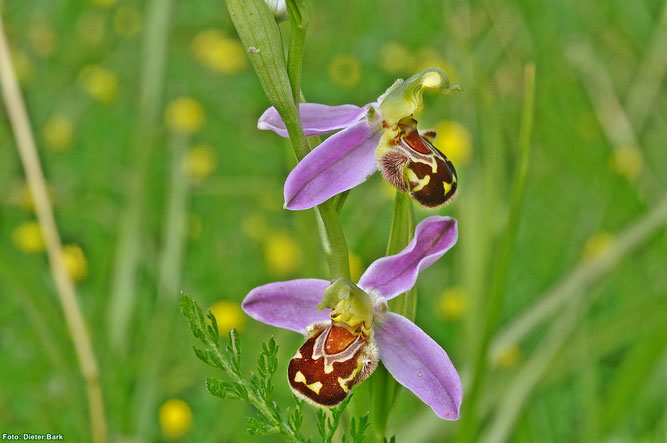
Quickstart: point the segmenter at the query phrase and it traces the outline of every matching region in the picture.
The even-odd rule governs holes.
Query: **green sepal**
[[[422,94],[425,89],[432,89],[447,94],[453,91],[463,91],[460,85],[450,85],[450,81],[447,75],[443,69],[436,67],[429,67],[411,77],[404,81],[398,81],[388,89],[380,99],[380,113],[384,122],[392,126],[397,125],[400,120],[404,118],[412,115],[417,111],[421,110],[423,106]]]

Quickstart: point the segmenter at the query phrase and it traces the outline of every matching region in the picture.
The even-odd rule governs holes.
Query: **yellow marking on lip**
[[[303,357],[300,351],[301,350],[298,350],[293,358],[298,359],[302,358]]]
[[[449,193],[451,189],[454,182],[448,183],[447,181],[443,181],[443,186],[445,194],[445,195]]]
[[[410,192],[417,192],[423,189],[430,181],[430,175],[426,175],[426,176],[420,180],[414,171],[410,169],[407,169],[407,177],[410,183],[417,182],[418,184],[417,186],[411,187]]]
[[[338,377],[338,382],[344,392],[348,392],[350,388],[346,385],[352,381],[361,370],[363,365],[360,363],[350,376],[344,379],[342,377]]]
[[[297,371],[296,375],[295,373],[294,381],[298,383],[302,383],[307,386],[306,387],[314,392],[318,395],[323,385],[322,383],[318,381],[314,383],[310,384],[307,384],[307,381],[305,377],[301,371]]]

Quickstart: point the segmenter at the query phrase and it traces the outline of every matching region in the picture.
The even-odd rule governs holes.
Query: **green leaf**
[[[350,433],[353,443],[362,443],[365,437],[365,433],[370,425],[369,421],[369,417],[368,413],[358,419],[357,423],[353,417],[350,425]]]
[[[210,321],[210,325],[207,325],[207,331],[209,335],[209,336],[213,341],[217,343],[219,339],[219,332],[216,318],[215,317],[211,311],[209,310],[207,315]]]
[[[218,359],[216,354],[212,352],[208,349],[203,350],[193,346],[194,351],[196,356],[203,362],[211,366],[219,368],[224,368]]]
[[[179,300],[180,301],[181,311],[188,320],[193,334],[197,339],[205,343],[206,339],[204,319],[201,309],[199,307],[192,298],[182,293]]]
[[[247,399],[247,392],[242,385],[235,383],[228,382],[215,378],[208,378],[206,382],[207,390],[213,395],[222,399]]]
[[[277,433],[281,430],[276,426],[273,426],[266,422],[262,420],[255,418],[249,418],[247,422],[247,430],[250,434],[255,435],[268,435]]]

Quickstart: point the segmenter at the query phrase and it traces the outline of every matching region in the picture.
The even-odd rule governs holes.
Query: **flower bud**
[[[264,0],[278,23],[288,19],[288,15],[285,0]]]

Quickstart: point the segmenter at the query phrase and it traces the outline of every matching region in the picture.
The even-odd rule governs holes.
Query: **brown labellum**
[[[435,208],[442,206],[450,202],[456,194],[458,184],[456,171],[451,161],[428,140],[436,135],[432,132],[427,132],[422,135],[412,126],[402,126],[402,131],[394,145],[388,148],[378,161],[379,168],[387,181],[402,192],[408,192],[415,201],[424,207]]]
[[[378,358],[376,348],[372,338],[350,329],[346,325],[331,322],[312,325],[306,341],[289,362],[288,371],[288,378],[290,386],[296,395],[318,405],[329,407],[337,405],[347,397],[352,387],[363,380],[376,369]]]

